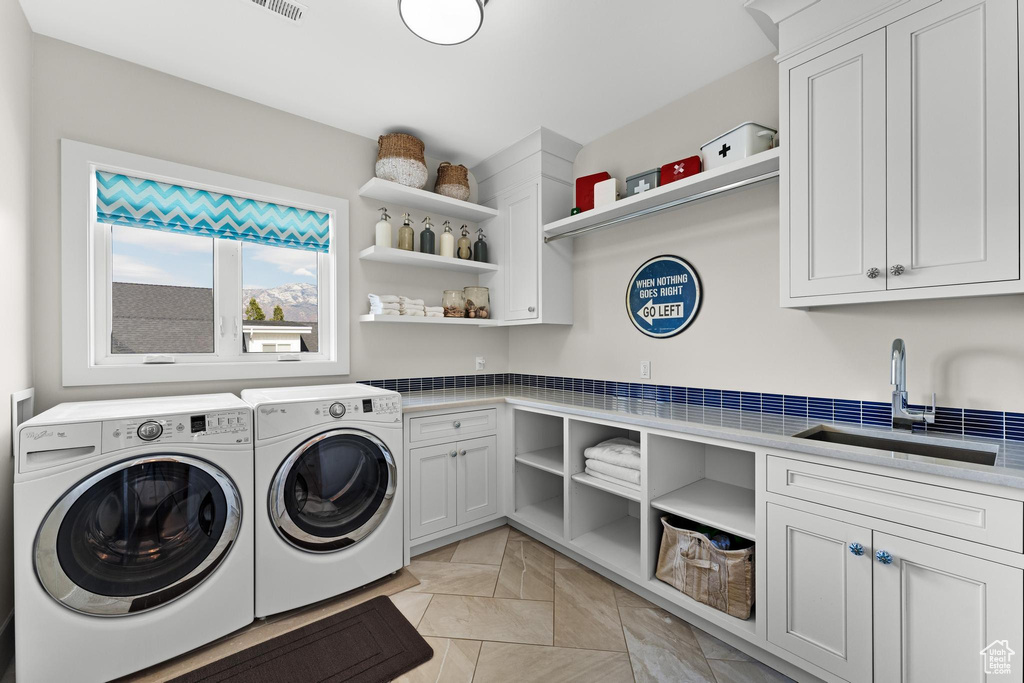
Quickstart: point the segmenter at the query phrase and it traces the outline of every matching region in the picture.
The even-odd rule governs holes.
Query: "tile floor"
[[[125,679],[134,683],[153,683],[166,680],[250,646],[381,595],[387,595],[434,649],[433,659],[398,679],[402,683],[526,683],[611,682],[780,683],[788,678],[525,535],[505,526],[415,557],[407,569],[353,593],[306,608],[268,618],[215,643]],[[13,665],[0,683],[14,683]]]

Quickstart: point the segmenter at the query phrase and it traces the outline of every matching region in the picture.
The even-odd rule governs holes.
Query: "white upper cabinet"
[[[498,198],[498,205],[504,240],[508,250],[505,278],[507,302],[504,319],[508,321],[516,321],[537,319],[539,305],[541,229],[539,210],[539,187],[537,182],[529,182]]]
[[[1019,279],[1020,258],[1019,233],[1017,3],[1009,0],[945,0],[887,27],[888,152],[888,250],[890,266],[903,273],[889,279],[888,287],[898,289]]]
[[[790,177],[789,189],[791,264],[791,293],[796,297],[886,290],[885,123],[885,31],[877,31],[791,70],[789,76],[792,102],[789,137]]]
[[[825,26],[828,12],[836,13],[837,28],[784,58],[779,76],[782,111],[781,301],[783,306],[805,306],[1024,292],[1021,276],[1020,200],[1019,31],[1017,2],[1010,0],[941,0],[937,2],[890,3],[889,8],[850,24],[834,3],[816,3],[815,23]]]

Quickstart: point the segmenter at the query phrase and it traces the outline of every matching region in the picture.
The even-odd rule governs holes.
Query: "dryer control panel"
[[[356,422],[386,424],[401,424],[401,395],[395,394],[368,398],[350,398],[303,402],[268,404],[259,406],[256,410],[258,438],[263,439],[271,438],[309,427]]]
[[[109,421],[103,422],[102,435],[102,450],[106,452],[148,444],[214,444],[235,445],[252,443],[251,411],[244,409],[217,412],[161,416]]]

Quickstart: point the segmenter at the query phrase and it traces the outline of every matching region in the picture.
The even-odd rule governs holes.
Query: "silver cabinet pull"
[[[873,267],[866,272],[866,276],[870,279],[874,279],[878,277],[881,271],[877,268]]]
[[[905,271],[905,267],[901,264],[897,264],[889,268],[890,273],[894,276],[898,276],[902,275]]]
[[[457,429],[460,428],[461,428],[461,423],[460,421],[456,421],[453,423],[453,427]]]
[[[530,306],[529,308],[528,306],[528,312],[532,313],[536,311],[536,309],[534,306]]]
[[[449,453],[450,457],[455,458],[457,455],[457,451],[454,450]]]

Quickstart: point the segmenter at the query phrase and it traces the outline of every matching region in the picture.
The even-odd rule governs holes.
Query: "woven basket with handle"
[[[424,143],[414,136],[403,133],[391,133],[379,136],[379,150],[375,168],[375,173],[377,177],[421,190],[426,184],[428,174],[424,156]]]
[[[441,163],[437,170],[437,179],[435,185],[435,192],[444,196],[464,201],[468,200],[470,195],[470,188],[468,178],[468,169],[462,165],[454,165],[447,161]]]
[[[671,585],[690,597],[739,619],[748,620],[754,601],[754,547],[738,550],[722,550],[714,546],[706,536],[698,532],[674,527],[665,516],[662,520],[664,529],[656,572],[657,578]]]

